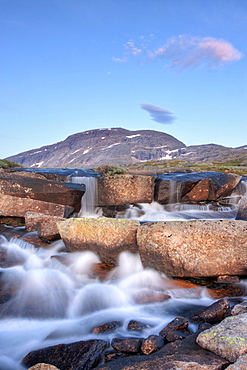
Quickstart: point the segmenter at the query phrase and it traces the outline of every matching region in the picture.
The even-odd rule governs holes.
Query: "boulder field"
[[[136,175],[101,176],[97,178],[98,188],[98,199],[95,206],[101,206],[103,210],[103,217],[95,218],[78,218],[80,206],[84,201],[85,185],[61,182],[48,179],[40,174],[32,174],[23,171],[17,172],[0,171],[0,217],[2,223],[7,216],[23,218],[28,231],[37,231],[40,237],[47,240],[55,240],[61,237],[69,251],[90,250],[98,254],[104,263],[116,263],[118,255],[121,251],[128,250],[132,252],[138,252],[145,267],[153,268],[171,277],[202,277],[226,275],[247,275],[247,240],[246,205],[246,182],[238,175],[213,172],[195,173],[168,174],[152,176]],[[203,220],[141,223],[130,219],[115,218],[119,211],[140,203],[150,203],[155,201],[161,204],[167,204],[173,196],[174,188],[177,199],[182,202],[203,202],[207,205],[210,201],[224,206],[233,196],[234,202],[239,204],[236,220]]]

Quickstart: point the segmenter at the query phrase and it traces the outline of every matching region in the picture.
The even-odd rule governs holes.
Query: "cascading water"
[[[130,336],[127,326],[130,320],[139,320],[149,325],[141,334],[130,332],[132,336],[156,334],[181,311],[188,310],[196,311],[200,308],[210,304],[214,301],[207,294],[205,289],[201,289],[194,294],[193,289],[176,290],[176,286],[173,281],[153,270],[143,269],[139,255],[123,252],[119,258],[119,265],[109,273],[104,282],[92,276],[92,267],[100,262],[98,256],[89,251],[72,253],[63,252],[64,246],[62,241],[56,242],[48,249],[36,248],[29,244],[13,237],[9,242],[1,235],[0,244],[0,252],[4,254],[10,266],[0,268],[2,301],[0,307],[0,370],[16,370],[23,369],[20,363],[23,357],[32,350],[62,343],[67,343],[82,340],[95,339],[92,329],[101,324],[115,320],[119,321],[123,324],[113,333],[95,336],[109,341],[113,337],[126,337]],[[169,293],[172,298],[164,302],[148,304],[140,304],[140,299],[154,292]],[[13,266],[13,256],[15,261]]]
[[[0,370],[23,370],[21,359],[33,350],[61,343],[67,343],[98,338],[110,341],[114,337],[122,337],[137,336],[146,337],[151,334],[158,334],[161,329],[177,316],[185,316],[210,305],[214,300],[209,296],[206,288],[181,289],[173,280],[151,269],[143,269],[139,255],[134,255],[128,252],[120,253],[118,266],[107,274],[105,279],[99,280],[94,268],[100,261],[98,256],[90,251],[84,252],[66,253],[63,242],[59,241],[52,244],[49,249],[37,248],[19,239],[14,238],[9,241],[1,235],[0,240],[1,265],[0,270]],[[199,213],[205,217],[211,212],[211,216],[217,214],[229,216],[232,210],[233,201],[229,200],[230,207],[199,205],[178,204],[176,195],[175,203],[164,206],[157,203],[145,204],[130,208],[128,217],[155,221],[176,219],[193,219]],[[122,325],[113,332],[97,335],[92,333],[93,328],[104,323],[112,321],[120,321]],[[91,208],[80,212],[81,217],[96,215],[95,208],[95,190],[82,203],[89,204]],[[169,294],[171,298],[163,302],[142,304],[144,298],[156,293],[161,294]],[[130,320],[140,321],[148,325],[141,333],[128,331],[127,327]],[[90,177],[73,176],[73,181],[86,184],[87,189],[95,189],[93,185]],[[243,182],[240,194],[233,194],[234,199],[240,198],[245,194],[247,182]],[[197,328],[190,324],[191,330]],[[95,184],[97,179],[93,178]]]
[[[98,217],[102,214],[101,210],[98,206],[97,208],[98,196],[98,192],[97,177],[95,176],[90,176],[84,177],[86,176],[79,176],[76,172],[71,174],[71,175],[67,177],[66,182],[70,182],[79,184],[83,184],[86,186],[86,190],[84,195],[83,196],[81,202],[81,207],[80,211],[78,215],[80,217]]]
[[[221,204],[217,202],[208,203],[202,202],[198,204],[192,203],[181,203],[181,193],[182,183],[180,177],[185,177],[184,173],[176,175],[172,174],[167,174],[167,178],[170,180],[169,187],[169,195],[168,204],[162,205],[155,201],[149,204],[145,203],[141,203],[137,205],[133,205],[128,208],[125,213],[124,218],[137,220],[142,222],[149,221],[157,222],[158,221],[173,221],[204,220],[213,220],[236,219],[239,203],[242,198],[247,196],[247,179],[243,178],[231,195],[223,200]]]

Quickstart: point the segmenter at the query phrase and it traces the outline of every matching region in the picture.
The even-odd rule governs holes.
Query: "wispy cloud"
[[[173,113],[165,109],[149,104],[141,104],[141,108],[149,112],[149,113],[152,118],[151,119],[159,123],[164,124],[171,124],[176,118]]]
[[[122,58],[113,58],[114,61],[119,62],[128,62],[132,57],[136,58],[138,55],[138,61],[142,57],[142,61],[146,62],[164,60],[166,66],[181,69],[199,67],[218,68],[229,63],[240,60],[244,55],[230,43],[225,40],[211,37],[194,37],[185,35],[181,35],[176,37],[171,38],[164,44],[152,52],[146,44],[142,43],[139,48],[133,40],[129,40],[124,46],[125,51]]]

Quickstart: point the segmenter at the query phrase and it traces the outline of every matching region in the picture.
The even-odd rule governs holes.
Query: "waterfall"
[[[182,182],[179,182],[175,180],[171,180],[169,184],[169,198],[168,203],[170,204],[175,203],[179,203],[181,200],[181,186]]]
[[[68,176],[66,180],[66,182],[70,182],[79,184],[83,184],[86,186],[86,190],[82,198],[81,203],[81,208],[78,215],[80,217],[92,217],[90,218],[96,217],[94,218],[101,216],[101,209],[97,207],[98,201],[98,188],[97,177],[92,177],[76,176],[72,175]]]

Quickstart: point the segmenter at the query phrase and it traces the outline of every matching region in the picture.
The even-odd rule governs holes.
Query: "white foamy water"
[[[81,208],[79,213],[78,216],[83,218],[84,217],[89,217],[93,218],[100,217],[102,214],[101,208],[97,207],[98,199],[98,190],[97,177],[88,177],[76,176],[72,175],[74,176],[68,176],[66,180],[66,182],[70,182],[79,184],[83,184],[86,186],[86,190],[82,198],[81,203]]]
[[[141,203],[129,206],[124,215],[122,214],[117,215],[116,217],[136,220],[143,222],[148,221],[158,222],[156,221],[177,221],[200,220],[214,220],[235,219],[238,212],[238,204],[241,199],[241,197],[247,194],[247,182],[243,180],[229,197],[225,198],[224,205],[216,202],[209,203],[203,202],[197,204],[193,203],[180,203],[181,197],[181,182],[171,180],[170,183],[168,204],[164,205],[154,201],[151,203]],[[102,209],[97,207],[98,199],[98,192],[97,177],[87,177],[71,176],[65,181],[70,181],[74,183],[85,184],[86,190],[81,203],[81,209],[78,215],[80,217],[98,217],[102,216]]]
[[[63,251],[64,246],[62,242],[56,242],[47,250],[41,248],[37,249],[30,244],[17,239],[8,240],[1,236],[0,241],[0,252],[8,255],[7,260],[16,262],[12,267],[0,267],[0,282],[2,303],[0,307],[0,370],[22,370],[21,361],[30,351],[52,345],[96,338],[101,338],[109,341],[114,337],[140,336],[145,337],[151,334],[158,334],[160,330],[176,316],[197,311],[202,307],[210,305],[213,301],[202,288],[177,290],[172,280],[167,278],[156,271],[143,268],[139,255],[123,252],[119,257],[119,265],[109,273],[105,280],[101,281],[92,274],[92,267],[99,262],[99,257],[91,251],[71,253],[67,253]],[[94,327],[114,320],[120,321],[122,325],[116,331],[106,334],[97,335],[91,333]],[[167,301],[159,303],[141,304],[139,299],[154,293],[162,293],[169,294],[173,297]],[[138,320],[148,325],[147,329],[140,333],[126,330],[130,320]]]

